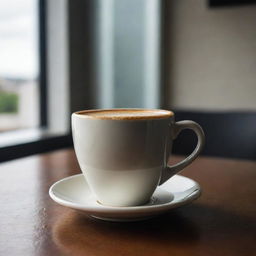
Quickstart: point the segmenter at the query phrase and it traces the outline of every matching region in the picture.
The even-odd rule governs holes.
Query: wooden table
[[[122,255],[155,255],[199,255],[206,256],[213,255],[238,256],[256,255],[256,162],[201,157],[185,170],[182,174],[194,179],[201,184],[203,192],[201,197],[190,205],[173,210],[169,213],[150,220],[134,223],[111,223],[93,219],[73,210],[58,205],[49,198],[48,191],[51,184],[60,179],[80,172],[73,150],[58,151],[4,163],[0,165],[0,194],[1,198],[0,217],[0,255],[21,256],[50,255],[54,256],[61,255],[105,255],[117,256]]]

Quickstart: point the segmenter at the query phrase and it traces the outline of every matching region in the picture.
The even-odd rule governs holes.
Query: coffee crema
[[[170,117],[174,115],[173,112],[167,110],[155,109],[97,109],[93,110],[87,110],[81,111],[74,113],[80,115],[86,118],[96,119],[107,120],[138,120],[157,119],[161,119]]]

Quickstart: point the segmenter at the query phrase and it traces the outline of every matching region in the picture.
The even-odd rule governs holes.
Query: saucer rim
[[[168,203],[155,205],[144,205],[138,206],[120,207],[103,205],[99,204],[96,206],[84,205],[66,200],[59,197],[54,193],[54,189],[58,184],[63,182],[67,180],[73,179],[77,177],[82,177],[83,175],[81,172],[80,174],[72,175],[59,180],[50,186],[49,191],[49,196],[57,203],[63,206],[71,208],[77,210],[84,211],[89,214],[109,214],[113,213],[114,214],[121,213],[119,214],[126,213],[124,214],[133,213],[144,213],[149,210],[151,214],[165,211],[171,209],[176,208],[189,203],[200,197],[201,193],[201,187],[197,182],[192,179],[178,174],[174,175],[185,179],[188,179],[194,183],[193,190],[189,194],[184,197],[177,199],[174,193],[174,199]],[[157,189],[161,189],[161,186],[158,186]]]

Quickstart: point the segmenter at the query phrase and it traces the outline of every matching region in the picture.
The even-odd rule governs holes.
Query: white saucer
[[[86,180],[82,174],[75,175],[65,178],[53,184],[50,189],[49,192],[50,197],[56,202],[64,206],[79,210],[92,217],[104,220],[113,221],[135,221],[150,218],[175,208],[189,203],[199,197],[201,192],[199,184],[192,180],[186,177],[178,175],[173,176],[170,180],[157,188],[148,204],[140,206],[128,207],[116,207],[106,206],[98,203],[94,196],[90,191]]]

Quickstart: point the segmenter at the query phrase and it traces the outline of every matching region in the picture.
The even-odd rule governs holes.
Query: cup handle
[[[167,165],[167,167],[163,170],[161,179],[159,185],[163,184],[165,182],[174,175],[179,172],[194,161],[197,158],[203,147],[205,142],[205,137],[204,132],[200,125],[193,121],[187,120],[183,120],[185,121],[180,121],[175,123],[173,128],[172,135],[172,139],[176,139],[180,132],[185,129],[189,129],[193,130],[196,134],[198,139],[197,145],[193,152],[186,158],[176,164],[171,166]]]

